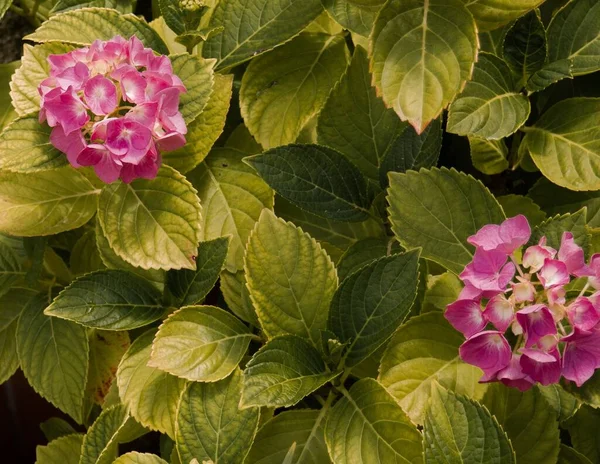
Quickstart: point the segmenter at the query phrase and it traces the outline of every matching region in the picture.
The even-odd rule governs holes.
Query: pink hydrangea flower
[[[570,232],[564,232],[558,252],[547,245],[545,236],[537,244],[520,250],[530,238],[530,228],[522,216],[505,220],[502,224],[485,226],[467,240],[476,247],[473,259],[459,276],[465,285],[456,301],[447,306],[445,316],[451,324],[467,338],[458,351],[464,361],[480,368],[483,372],[480,382],[497,382],[525,391],[537,383],[544,385],[556,384],[563,377],[579,386],[589,379],[600,366],[600,292],[593,293],[589,289],[600,288],[600,254],[594,256],[586,263],[584,250],[578,245]],[[568,296],[565,288],[572,278],[587,279],[578,296]]]
[[[506,220],[501,225],[490,224],[483,227],[473,236],[468,237],[467,241],[479,249],[486,251],[498,251],[508,255],[512,253],[526,243],[530,239],[531,230],[528,222],[524,215],[519,215]]]
[[[185,145],[186,124],[179,110],[180,95],[187,91],[180,78],[175,75],[168,57],[155,55],[151,49],[147,48],[134,36],[127,40],[118,36],[108,41],[95,41],[92,45],[63,54],[49,56],[50,76],[41,82],[38,89],[41,97],[40,122],[46,121],[52,129],[50,140],[55,147],[67,155],[67,159],[73,167],[92,166],[100,179],[108,184],[120,178],[127,183],[137,178],[154,178],[161,163],[160,152],[174,150]]]

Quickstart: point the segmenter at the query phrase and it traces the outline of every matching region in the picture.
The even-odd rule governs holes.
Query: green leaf
[[[531,198],[520,195],[509,194],[497,198],[505,213],[506,217],[513,217],[519,214],[525,215],[529,222],[530,226],[537,226],[546,219],[546,214],[540,208]]]
[[[36,293],[31,290],[20,288],[12,288],[7,290],[0,298],[0,358],[2,361],[0,364],[0,384],[6,381],[15,373],[19,366],[19,361],[17,347],[17,340],[16,336],[19,317],[24,307],[27,303]]]
[[[116,254],[111,248],[107,238],[103,234],[99,221],[96,221],[95,233],[98,250],[102,261],[108,269],[124,270],[134,274],[152,283],[152,285],[162,292],[164,288],[164,284],[166,277],[165,271],[161,270],[145,270],[139,267],[136,267],[130,264],[118,256]]]
[[[537,244],[543,235],[547,237],[547,246],[553,247],[558,250],[560,247],[563,232],[567,231],[571,232],[576,243],[583,248],[586,253],[590,250],[590,236],[586,226],[586,212],[585,208],[571,214],[567,214],[550,218],[534,228],[529,243],[530,245]]]
[[[283,412],[277,415],[260,428],[255,438],[250,452],[247,457],[247,462],[255,464],[280,464],[291,446],[296,444],[296,449],[292,460],[292,464],[327,464],[331,462],[326,447],[323,428],[324,424],[324,413],[316,410],[292,410]]]
[[[546,64],[546,65],[532,75],[526,83],[526,89],[530,92],[538,92],[559,81],[566,78],[573,79],[572,68],[573,63],[571,59],[565,59]]]
[[[233,148],[218,148],[213,150],[202,164],[187,175],[189,179],[197,190],[203,206],[201,229],[201,240],[205,241],[224,236],[231,235],[231,240],[226,265],[227,271],[234,272],[243,268],[244,249],[250,233],[264,208],[272,209],[274,200],[273,192],[269,186],[255,174],[254,170],[241,161],[246,153]]]
[[[204,460],[211,460],[216,463],[221,462],[243,462],[250,448],[258,426],[259,414],[259,408],[250,408],[241,410],[237,407],[241,399],[242,383],[240,370],[235,370],[232,375],[216,383],[190,383],[182,395],[177,414],[177,447],[181,461],[186,463],[195,458],[200,462]]]
[[[243,271],[239,271],[235,273],[231,273],[227,270],[223,270],[220,277],[220,289],[229,309],[239,318],[255,326],[259,326],[259,322],[247,288],[245,275]]]
[[[188,173],[204,160],[223,130],[232,95],[232,88],[233,76],[229,75],[214,74],[213,90],[207,103],[203,110],[192,122],[187,125],[186,145],[179,149],[163,153],[163,161],[182,173]]]
[[[461,0],[389,0],[380,11],[370,37],[371,53],[371,68],[374,82],[387,105],[393,108],[403,120],[407,120],[419,134],[433,121],[456,96],[470,77],[477,54],[477,37],[475,23]]]
[[[131,13],[134,3],[130,0],[58,0],[51,10],[51,14],[55,14],[77,9],[96,7],[103,8],[111,8],[123,13]]]
[[[308,212],[294,205],[283,198],[278,196],[276,199],[275,210],[276,214],[300,227],[307,233],[317,240],[335,262],[339,260],[343,253],[354,244],[366,238],[381,238],[384,231],[383,224],[372,217],[365,221],[357,223],[342,222],[326,219]]]
[[[48,56],[52,54],[62,54],[73,50],[73,46],[61,43],[49,43],[41,45],[33,46],[24,43],[21,65],[12,76],[10,84],[12,104],[19,116],[25,116],[40,110],[40,96],[37,89],[42,80],[48,77],[49,73],[49,64],[47,60]],[[38,131],[45,130],[40,127]]]
[[[438,160],[442,144],[442,136],[443,134],[441,120],[436,118],[421,134],[417,134],[412,127],[407,127],[391,144],[385,154],[380,167],[379,174],[379,181],[382,187],[388,187],[388,172],[405,172],[409,170],[418,170],[421,168],[429,168],[436,165]]]
[[[39,424],[40,428],[48,441],[50,442],[58,438],[77,433],[76,430],[65,420],[61,418],[57,417],[52,417]],[[77,460],[78,463],[78,457]]]
[[[389,214],[393,231],[400,242],[406,249],[422,247],[422,256],[438,263],[457,274],[461,272],[466,264],[472,259],[472,247],[465,240],[486,224],[499,223],[504,219],[504,214],[499,204],[484,185],[472,177],[454,170],[432,168],[431,170],[422,169],[418,172],[410,171],[406,173],[390,173],[390,186],[388,190]]]
[[[504,59],[514,73],[525,81],[533,74],[541,69],[546,62],[547,54],[546,32],[538,10],[533,10],[528,13],[517,20],[508,31],[505,38],[503,46],[503,55]]]
[[[180,96],[180,110],[186,124],[192,123],[203,110],[209,101],[213,91],[214,77],[213,71],[214,61],[205,59],[193,55],[187,54],[173,55],[171,59],[174,73],[183,81],[187,91]]]
[[[241,112],[248,129],[260,144],[267,149],[294,142],[307,122],[317,115],[324,105],[330,92],[346,68],[348,51],[343,37],[323,34],[302,33],[292,41],[252,60],[243,76],[240,97]]]
[[[443,463],[494,463],[501,464],[516,463],[515,456],[511,443],[503,429],[489,411],[478,403],[446,389],[435,383],[432,389],[424,426],[424,449],[425,459],[428,464]]]
[[[252,358],[248,363],[244,371],[242,397],[240,403],[240,407],[244,408],[252,406],[284,407],[293,406],[306,396],[337,376],[337,373],[330,373],[319,352],[304,339],[290,335],[275,338],[263,346]]]
[[[579,410],[565,425],[570,435],[573,446],[577,452],[582,454],[594,463],[600,461],[600,437],[598,425],[600,418],[600,410],[584,405]]]
[[[164,460],[159,457],[153,454],[147,453],[140,453],[133,451],[125,454],[116,459],[113,464],[169,464]]]
[[[21,278],[25,275],[21,261],[16,252],[11,247],[4,243],[0,242],[0,295],[1,295]],[[0,313],[0,318],[3,316]],[[4,322],[0,319],[0,322]]]
[[[506,24],[508,25],[489,31],[480,31],[478,35],[480,43],[480,50],[486,52],[491,53],[499,57],[503,57],[503,46],[505,38],[512,24]]]
[[[508,149],[504,140],[490,140],[473,136],[468,137],[470,148],[471,159],[474,167],[481,172],[488,175],[500,174],[509,168],[508,155]]]
[[[14,108],[11,103],[10,90],[10,82],[16,70],[20,67],[21,61],[15,61],[13,62],[0,64],[0,130],[2,130],[18,116]]]
[[[0,3],[0,20],[2,19],[5,14],[9,9],[13,2],[13,0],[2,0]]]
[[[531,110],[529,100],[526,96],[514,91],[515,85],[510,70],[504,61],[494,55],[482,52],[479,57],[474,69],[472,80],[467,83],[464,90],[451,105],[449,109],[447,131],[461,135],[471,135],[483,138],[496,140],[509,136],[525,123]]]
[[[373,261],[392,253],[393,242],[392,244],[388,238],[367,238],[353,244],[342,256],[336,266],[340,281],[344,281],[349,276]],[[399,250],[394,247],[393,252],[395,253]]]
[[[69,435],[61,437],[51,441],[48,445],[44,446],[37,445],[36,450],[36,464],[54,464],[58,463],[65,464],[79,464],[82,450],[82,444],[84,436],[81,434],[74,433]]]
[[[575,414],[582,404],[577,399],[577,398],[557,384],[545,386],[538,385],[537,387],[542,395],[555,412],[559,422],[564,422]]]
[[[450,388],[457,394],[466,396],[476,400],[481,398],[487,385],[478,383],[481,373],[480,369],[462,362],[457,349],[464,341],[464,337],[450,326],[441,312],[435,311],[414,317],[398,329],[389,343],[381,362],[379,373],[379,381],[392,394],[414,422],[422,424],[433,382],[437,381],[445,388]]]
[[[378,12],[386,1],[384,0],[322,0],[323,4],[331,16],[346,29],[365,37],[369,36],[374,22]]]
[[[245,158],[244,161],[253,167],[259,174],[278,194],[302,208],[321,217],[338,221],[358,222],[368,219],[372,198],[365,179],[358,168],[337,151],[327,147],[316,145],[301,145],[293,144],[269,150],[262,154]]]
[[[105,267],[97,247],[95,230],[87,230],[77,241],[73,247],[70,258],[70,266],[71,270],[74,275],[80,275],[104,269]]]
[[[482,402],[496,418],[507,434],[511,441],[519,464],[555,463],[557,459],[560,444],[557,417],[553,409],[548,407],[548,404],[537,389],[522,392],[515,388],[510,388],[498,383],[490,384]]]
[[[564,382],[564,387],[563,394],[568,395],[568,399],[563,402],[567,403],[568,412],[575,412],[580,405],[579,401],[595,408],[600,407],[600,372],[596,373],[580,387],[578,387],[574,384]],[[574,397],[577,400],[575,406],[572,405],[571,401]]]
[[[15,172],[35,172],[64,166],[68,164],[66,156],[52,145],[49,139],[51,128],[45,124],[40,124],[37,113],[15,119],[0,135],[0,169]]]
[[[172,313],[161,325],[153,343],[149,367],[156,367],[179,377],[193,381],[212,382],[225,378],[234,370],[245,354],[253,334],[247,327],[231,314],[215,306],[189,306]]]
[[[162,295],[148,282],[133,274],[118,270],[104,270],[81,276],[59,294],[49,307],[44,311],[47,315],[69,320],[88,327],[109,330],[128,330],[144,326],[161,318],[165,312],[160,300]]]
[[[527,127],[525,136],[519,148],[520,153],[529,153],[536,165],[545,176],[554,183],[571,190],[600,190],[600,136],[597,130],[597,120],[600,113],[600,98],[570,98],[561,101],[553,106],[540,117],[534,126]]]
[[[167,166],[163,166],[154,180],[138,179],[129,184],[120,181],[106,186],[102,191],[99,200],[98,219],[113,251],[121,258],[133,265],[146,269],[194,269],[195,263],[192,258],[196,253],[200,235],[201,208],[195,189],[181,174]]]
[[[202,15],[204,12],[202,6],[205,6],[200,2],[200,7],[191,11],[185,8],[182,2],[167,0],[158,0],[155,4],[157,3],[160,11],[160,13],[169,28],[178,36],[184,33],[188,30],[194,30],[198,28]]]
[[[162,54],[169,54],[168,48],[157,33],[141,18],[132,14],[121,15],[117,10],[103,8],[87,8],[69,11],[53,16],[32,33],[23,38],[37,43],[60,42],[77,45],[89,45],[95,40],[109,40],[118,35],[127,38],[135,35],[147,46]]]
[[[542,176],[528,192],[528,196],[545,212],[549,215],[564,214],[577,211],[584,207],[587,207],[587,222],[590,227],[600,227],[600,192],[596,191],[583,191],[577,192],[558,186]]]
[[[118,332],[112,331],[94,330],[89,332],[89,343],[90,347],[89,362],[89,367],[86,390],[86,398],[96,404],[103,406],[110,389],[115,378],[118,366],[123,356],[130,345],[130,339],[127,332]]]
[[[229,237],[222,237],[213,240],[201,242],[196,255],[196,270],[192,271],[188,270],[172,270],[167,273],[167,284],[170,291],[177,300],[180,306],[184,306],[196,304],[202,302],[211,289],[213,288],[218,278],[228,253]]]
[[[452,303],[457,300],[462,289],[463,285],[459,278],[454,274],[450,272],[446,272],[436,276],[430,276],[428,281],[421,312],[424,313],[434,311],[445,311],[447,305]]]
[[[264,210],[249,239],[245,259],[245,269],[248,289],[262,327],[268,337],[287,334],[296,335],[310,339],[315,346],[319,347],[320,331],[326,328],[330,302],[338,283],[337,275],[331,259],[314,239],[292,224],[276,217],[271,211]]]
[[[86,330],[78,324],[47,316],[43,312],[49,303],[47,294],[38,294],[25,305],[18,322],[16,337],[20,365],[25,376],[35,391],[79,423],[83,423],[83,401],[88,369],[89,344]]]
[[[325,436],[331,459],[337,464],[398,463],[404,462],[418,464],[423,462],[422,449],[422,436],[394,399],[383,386],[373,379],[362,379],[353,385],[336,404],[330,412],[325,428]]]
[[[376,94],[375,88],[371,86],[371,81],[367,52],[361,47],[357,45],[347,71],[329,97],[319,116],[317,127],[318,142],[339,151],[358,167],[366,177],[376,182],[379,182],[379,167],[386,152],[396,137],[405,127],[393,110],[386,108],[382,100]]]
[[[224,32],[209,38],[203,45],[203,56],[217,59],[217,69],[230,68],[246,61],[272,48],[289,40],[300,32],[322,12],[322,7],[319,0],[284,0],[274,4],[266,0],[255,0],[250,4],[241,0],[220,0],[212,12],[209,25],[213,27],[224,26]]]
[[[70,167],[59,169],[25,174],[0,171],[0,231],[9,234],[19,236],[29,236],[52,235],[79,227],[86,223],[96,212],[96,197],[99,193],[85,177]]]
[[[416,297],[418,281],[418,265],[419,253],[414,251],[381,258],[360,269],[343,281],[335,293],[331,303],[328,328],[336,334],[342,343],[349,343],[345,353],[346,365],[353,366],[369,356],[392,335],[406,317]]]
[[[600,14],[600,5],[594,0],[573,0],[555,13],[547,29],[549,56],[549,62],[556,62],[562,60],[571,60],[573,64],[571,71],[574,76],[591,73],[600,69],[600,22],[598,18]]]
[[[123,357],[117,371],[117,381],[119,396],[134,418],[142,425],[152,430],[157,430],[173,438],[175,437],[175,426],[177,405],[182,392],[186,385],[186,381],[155,368],[148,366],[150,359],[153,339],[155,334],[155,330],[150,330],[138,337],[129,348]]]
[[[116,457],[118,442],[118,434],[124,427],[129,417],[129,414],[125,405],[117,404],[103,411],[89,428],[83,440],[80,464],[108,464],[113,463]]]
[[[545,0],[465,0],[465,3],[476,20],[477,26],[480,31],[491,31],[520,17],[529,11],[540,5]]]
[[[593,464],[590,460],[582,454],[570,447],[563,444],[561,444],[560,449],[558,460],[558,464]]]

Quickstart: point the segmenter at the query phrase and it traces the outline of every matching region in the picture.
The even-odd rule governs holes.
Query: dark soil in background
[[[9,11],[0,22],[0,63],[5,63],[21,59],[22,49],[22,37],[33,31],[33,28],[29,22],[23,18]]]

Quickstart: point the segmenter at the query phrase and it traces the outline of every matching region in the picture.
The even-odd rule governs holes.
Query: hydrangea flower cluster
[[[547,246],[546,237],[542,237],[538,244],[522,249],[531,237],[531,230],[526,218],[521,215],[505,220],[501,225],[486,225],[467,240],[477,248],[472,261],[459,276],[465,285],[457,300],[446,307],[445,317],[455,329],[463,333],[467,340],[458,349],[463,360],[484,370],[481,382],[499,381],[524,391],[537,382],[543,385],[557,383],[562,376],[580,386],[591,377],[600,364],[600,291],[600,254],[594,254],[586,264],[583,249],[576,244],[571,232],[563,232],[559,251]],[[575,277],[587,280],[582,290],[567,299],[567,287]]]
[[[93,166],[98,177],[107,184],[119,178],[126,182],[139,178],[154,178],[161,163],[160,152],[177,149],[185,145],[186,124],[179,110],[180,94],[186,92],[184,84],[173,72],[170,59],[163,55],[158,56],[134,36],[127,40],[118,36],[108,41],[95,41],[92,45],[63,54],[49,56],[50,74],[38,87],[41,98],[40,122],[46,121],[53,129],[49,139],[55,147],[66,154],[69,162],[74,167]]]

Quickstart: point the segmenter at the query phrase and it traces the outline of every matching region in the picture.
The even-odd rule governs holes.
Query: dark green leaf
[[[325,218],[340,221],[357,222],[365,220],[370,216],[368,210],[372,200],[367,188],[367,184],[361,172],[340,153],[330,148],[316,145],[300,145],[294,144],[272,149],[262,154],[246,158],[245,161],[257,170],[260,176],[280,195],[304,209]]]
[[[143,279],[129,272],[117,270],[104,270],[81,276],[59,294],[59,295],[45,311],[45,314],[56,317],[73,321],[88,327],[110,330],[128,330],[144,326],[160,318],[165,312],[160,300],[161,296],[154,286]]]
[[[378,259],[345,279],[336,292],[331,304],[328,328],[336,334],[341,342],[349,342],[345,356],[347,365],[354,366],[371,354],[391,336],[407,315],[416,296],[418,280],[418,252],[414,251]]]
[[[212,240],[201,242],[195,259],[196,263],[196,270],[172,270],[167,273],[167,284],[171,292],[177,299],[180,306],[192,305],[201,302],[216,283],[227,256],[229,243],[230,241],[229,237],[223,237]]]

